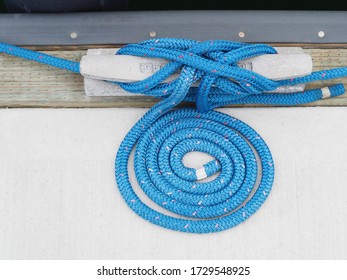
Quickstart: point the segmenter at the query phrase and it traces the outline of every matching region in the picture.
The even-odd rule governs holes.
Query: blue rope
[[[270,46],[261,44],[249,44],[224,41],[212,41],[200,42],[182,39],[155,39],[136,44],[127,45],[118,51],[116,55],[129,55],[162,58],[171,61],[165,66],[146,80],[130,83],[116,83],[131,93],[139,93],[162,98],[162,100],[154,106],[136,123],[123,140],[117,153],[115,164],[115,171],[118,187],[124,199],[131,209],[146,220],[163,227],[184,232],[203,233],[222,231],[233,227],[243,222],[258,210],[270,193],[274,177],[274,164],[270,151],[262,138],[248,125],[230,116],[210,109],[229,104],[257,104],[296,105],[315,101],[324,97],[324,91],[317,89],[294,93],[266,93],[282,86],[301,84],[319,80],[335,79],[347,76],[347,67],[315,72],[310,75],[298,78],[274,81],[248,70],[237,67],[237,61],[265,54],[273,54],[277,51]],[[0,51],[79,73],[79,63],[66,60],[0,43]],[[131,150],[135,150],[134,162],[137,181],[144,192],[151,200],[173,214],[164,214],[151,208],[142,202],[134,191],[129,178],[128,166]],[[215,159],[203,165],[199,170],[184,166],[182,162],[184,156],[191,151],[199,151],[210,155]],[[343,94],[345,89],[341,83],[327,88],[331,97]],[[183,101],[197,102],[197,110],[192,108],[173,108]],[[180,70],[180,77],[171,82],[164,84],[164,80]],[[213,175],[217,175],[208,182],[201,180]],[[191,85],[199,80],[201,84],[196,88]]]

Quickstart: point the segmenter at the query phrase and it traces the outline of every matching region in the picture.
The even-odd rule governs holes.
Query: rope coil
[[[163,99],[154,106],[136,123],[123,140],[117,153],[115,164],[115,174],[118,187],[125,201],[134,212],[152,223],[170,229],[184,232],[203,233],[222,231],[236,226],[247,219],[258,210],[270,193],[274,177],[274,165],[271,154],[264,140],[248,125],[230,116],[210,109],[229,104],[255,104],[296,105],[311,102],[324,98],[337,96],[344,93],[343,85],[339,84],[323,89],[316,89],[293,93],[267,93],[279,87],[312,82],[312,81],[339,78],[347,76],[347,67],[315,72],[307,76],[277,81],[270,80],[258,74],[237,66],[238,61],[260,55],[277,53],[275,49],[268,45],[258,44],[253,45],[226,41],[215,41],[199,42],[191,40],[166,38],[149,40],[141,43],[128,45],[119,50],[117,54],[154,57],[168,59],[169,63],[150,77],[142,81],[130,83],[116,83],[127,91],[159,97]],[[11,54],[75,72],[79,72],[79,63],[66,60],[0,43],[0,52]],[[134,164],[137,181],[146,195],[159,206],[174,214],[166,215],[151,208],[141,201],[133,188],[129,179],[128,166],[131,150],[135,150]],[[210,155],[215,159],[205,164],[198,170],[184,166],[183,157],[191,151],[199,151]],[[198,110],[190,108],[179,109],[173,108],[183,101],[195,102]],[[180,69],[180,77],[168,84],[163,81]],[[215,178],[206,183],[200,180],[218,173]],[[198,88],[191,86],[200,80]]]
[[[271,154],[263,139],[251,128],[241,121],[220,112],[212,111],[200,114],[194,109],[186,108],[184,109],[175,109],[161,116],[148,127],[143,127],[141,121],[134,126],[123,141],[118,151],[116,161],[116,176],[119,189],[127,204],[139,215],[153,223],[167,228],[186,232],[205,233],[224,230],[237,225],[245,220],[259,208],[268,196],[271,189],[274,175],[274,166]],[[134,191],[129,179],[128,168],[128,163],[131,151],[135,145],[135,174],[141,188],[152,201],[169,211],[188,218],[178,218],[160,213],[150,208],[142,202]],[[199,151],[210,155],[215,158],[198,170],[185,167],[182,163],[183,156],[192,151]],[[220,172],[216,178],[208,182],[200,182],[198,176],[202,169],[207,176]],[[255,186],[259,168],[262,174],[259,186]],[[261,161],[260,167],[257,164],[257,156]],[[137,135],[138,131],[142,131],[138,139]],[[253,196],[249,199],[251,192]]]

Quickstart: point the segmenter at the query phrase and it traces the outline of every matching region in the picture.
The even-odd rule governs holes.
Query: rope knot
[[[243,43],[226,41],[212,41],[198,42],[193,40],[177,39],[155,39],[136,44],[128,45],[119,50],[116,54],[122,54],[166,59],[171,61],[157,72],[150,77],[142,81],[130,84],[120,83],[125,90],[133,92],[141,92],[151,95],[163,97],[167,97],[172,94],[179,92],[178,88],[183,86],[181,84],[189,85],[189,89],[181,96],[181,100],[196,102],[197,109],[201,112],[206,112],[213,108],[220,106],[221,97],[228,96],[228,100],[233,99],[239,99],[247,96],[261,93],[273,90],[279,86],[277,82],[266,78],[254,72],[239,66],[238,62],[245,59],[265,54],[277,54],[276,50],[270,46],[262,44],[254,44],[252,45]],[[179,77],[173,81],[166,83],[164,81],[179,70],[181,70]],[[198,83],[198,87],[193,87]]]

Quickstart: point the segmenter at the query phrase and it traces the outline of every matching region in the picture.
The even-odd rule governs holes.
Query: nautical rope
[[[249,44],[225,41],[212,41],[200,42],[183,39],[162,38],[128,45],[119,50],[116,55],[126,55],[143,56],[167,59],[169,63],[150,77],[142,81],[130,83],[116,83],[131,93],[139,93],[163,98],[145,114],[131,129],[122,142],[117,153],[115,164],[115,173],[118,187],[125,201],[133,211],[150,222],[169,229],[185,232],[200,233],[216,232],[231,228],[243,222],[256,212],[269,195],[274,180],[274,164],[270,151],[262,138],[248,125],[237,119],[211,109],[229,104],[256,104],[297,105],[344,94],[344,86],[340,84],[325,88],[293,93],[268,93],[279,87],[307,83],[318,80],[332,79],[347,76],[347,68],[340,68],[315,72],[307,76],[277,81],[271,80],[251,71],[238,67],[237,61],[265,54],[275,54],[276,50],[270,46],[262,44]],[[79,73],[79,63],[0,43],[0,52],[22,57]],[[136,178],[142,190],[150,199],[170,213],[153,209],[140,200],[130,181],[128,167],[131,151],[134,151],[134,162]],[[211,155],[214,159],[197,169],[189,168],[183,165],[183,157],[191,151],[198,151]],[[197,109],[175,107],[183,101],[195,102]],[[164,81],[179,70],[180,74],[176,80],[166,83]],[[208,181],[200,180],[216,175]],[[199,81],[199,87],[191,86]]]

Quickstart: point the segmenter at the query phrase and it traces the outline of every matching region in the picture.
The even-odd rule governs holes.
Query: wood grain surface
[[[89,97],[84,94],[83,81],[83,77],[69,72],[8,55],[0,54],[0,107],[4,108],[39,107],[65,107],[69,108],[90,107],[148,107],[153,105],[158,100],[153,98],[140,96],[128,97]],[[347,50],[346,45],[305,45],[291,44],[291,46],[302,46],[306,52],[312,55],[314,66],[314,70],[328,69],[338,67],[347,66]],[[39,50],[48,54],[77,61],[85,54],[87,48],[100,47],[106,46],[71,46],[67,47],[51,46],[45,47],[31,47],[31,49]],[[342,96],[318,101],[304,106],[347,106],[347,94]],[[306,88],[314,88],[341,82],[347,85],[347,78],[345,79],[323,82],[316,82],[311,84]],[[282,44],[277,44],[277,46],[285,46]]]

